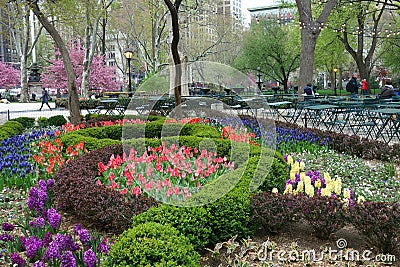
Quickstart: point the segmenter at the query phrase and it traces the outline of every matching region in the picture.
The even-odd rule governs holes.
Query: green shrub
[[[55,115],[57,116],[53,116],[49,118],[48,118],[47,122],[49,126],[61,126],[67,123],[67,121],[63,115]]]
[[[40,127],[44,127],[42,128],[49,126],[48,119],[45,117],[39,117],[37,120],[39,128]]]
[[[214,245],[219,242],[226,240],[236,235],[240,238],[245,238],[254,234],[255,229],[250,220],[251,213],[250,210],[250,194],[249,187],[254,175],[255,170],[258,163],[258,159],[254,157],[249,159],[247,166],[240,167],[234,172],[230,173],[230,177],[237,176],[240,180],[233,190],[216,201],[206,205],[206,208],[208,212],[208,218],[212,233],[210,241],[210,244]],[[214,186],[217,194],[220,189],[223,185],[222,184],[218,186]]]
[[[94,137],[80,135],[77,130],[76,132],[72,132],[62,135],[61,134],[60,140],[65,148],[71,145],[73,146],[79,144],[80,142],[84,142],[85,148],[89,150],[90,151],[107,146],[114,144],[119,144],[122,142],[121,141],[108,138],[99,139]]]
[[[184,125],[181,131],[181,135],[186,136],[195,136],[213,138],[221,138],[221,135],[218,130],[213,127],[207,125],[201,124],[193,124],[189,123]]]
[[[7,132],[3,130],[0,128],[0,140],[3,140],[9,138],[11,135]]]
[[[0,129],[5,132],[9,133],[10,136],[13,135],[19,134],[23,132],[24,130],[24,126],[20,123],[16,121],[10,121],[12,120],[5,122],[1,127]]]
[[[275,155],[274,159],[271,166],[270,166],[264,181],[258,189],[261,191],[266,192],[271,192],[273,188],[277,188],[281,193],[283,189],[289,176],[289,170],[287,166],[287,164],[282,155],[278,152],[276,152]]]
[[[16,121],[22,124],[25,129],[33,128],[35,124],[35,118],[29,117],[17,117],[19,118],[11,119],[11,121]]]
[[[99,139],[103,139],[107,138],[115,140],[121,140],[122,134],[122,126],[116,125],[111,125],[109,126],[88,128],[77,131],[77,133],[84,136],[91,137]]]
[[[145,129],[146,125],[144,124],[126,124],[128,125],[124,125],[122,129],[122,136],[124,140],[131,139],[139,138],[143,138],[145,133]]]
[[[194,245],[195,249],[202,249],[208,244],[211,231],[207,221],[207,212],[204,207],[178,207],[164,204],[157,207],[153,207],[143,213],[137,215],[132,218],[134,227],[147,222],[154,222],[166,225],[170,225],[175,228],[181,233],[187,237],[190,242]]]
[[[105,266],[166,266],[176,267],[181,266],[199,266],[200,256],[194,249],[187,238],[181,234],[176,229],[169,225],[164,225],[152,222],[140,224],[131,229],[127,230],[122,234],[111,248],[110,253],[106,261]]]

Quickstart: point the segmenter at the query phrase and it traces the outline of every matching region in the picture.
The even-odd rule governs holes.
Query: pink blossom
[[[138,186],[134,186],[136,187],[132,190],[132,194],[137,196],[141,194],[142,192],[140,187]]]
[[[174,189],[174,193],[175,195],[179,195],[180,194],[180,190],[179,187],[175,186]]]
[[[171,187],[169,187],[166,193],[166,196],[169,197],[173,194],[173,191]]]
[[[152,189],[154,182],[153,178],[150,182],[145,185],[146,191],[150,191]]]
[[[112,171],[108,177],[108,180],[111,181],[115,178],[115,175]]]

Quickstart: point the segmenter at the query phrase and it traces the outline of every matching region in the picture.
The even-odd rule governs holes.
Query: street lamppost
[[[338,71],[338,69],[336,68],[333,69],[334,73],[334,95],[337,96],[337,92],[336,89],[337,91],[336,80],[336,75]]]
[[[259,90],[261,91],[262,89],[261,82],[262,84],[261,79],[261,69],[259,66],[257,69],[257,74],[258,80],[257,82]]]
[[[128,47],[124,53],[125,58],[127,59],[128,67],[128,87],[129,97],[132,97],[132,92],[131,75],[131,68],[130,63],[132,59],[133,55],[133,51],[129,48]]]

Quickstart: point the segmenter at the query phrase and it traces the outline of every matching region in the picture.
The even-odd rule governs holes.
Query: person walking
[[[44,88],[42,88],[42,96],[40,97],[41,101],[41,106],[39,110],[40,112],[42,109],[44,104],[46,104],[49,108],[51,112],[52,110],[48,102],[49,98],[49,96],[47,90]]]

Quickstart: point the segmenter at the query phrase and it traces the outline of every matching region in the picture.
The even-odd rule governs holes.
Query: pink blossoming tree
[[[20,84],[20,71],[11,66],[7,65],[2,62],[0,62],[0,74],[1,72],[0,79],[0,88],[10,88]]]
[[[95,55],[92,62],[89,78],[89,87],[91,90],[114,91],[119,91],[121,87],[124,84],[122,79],[115,73],[115,68],[106,66],[102,56]],[[57,92],[64,90],[68,90],[68,82],[62,59],[61,60],[59,52],[56,52],[56,59],[49,62],[53,63],[49,66],[44,68],[41,81],[42,81],[44,87],[57,89]],[[76,80],[77,84],[81,84],[85,51],[80,44],[72,43],[69,47],[70,58],[76,75]]]

